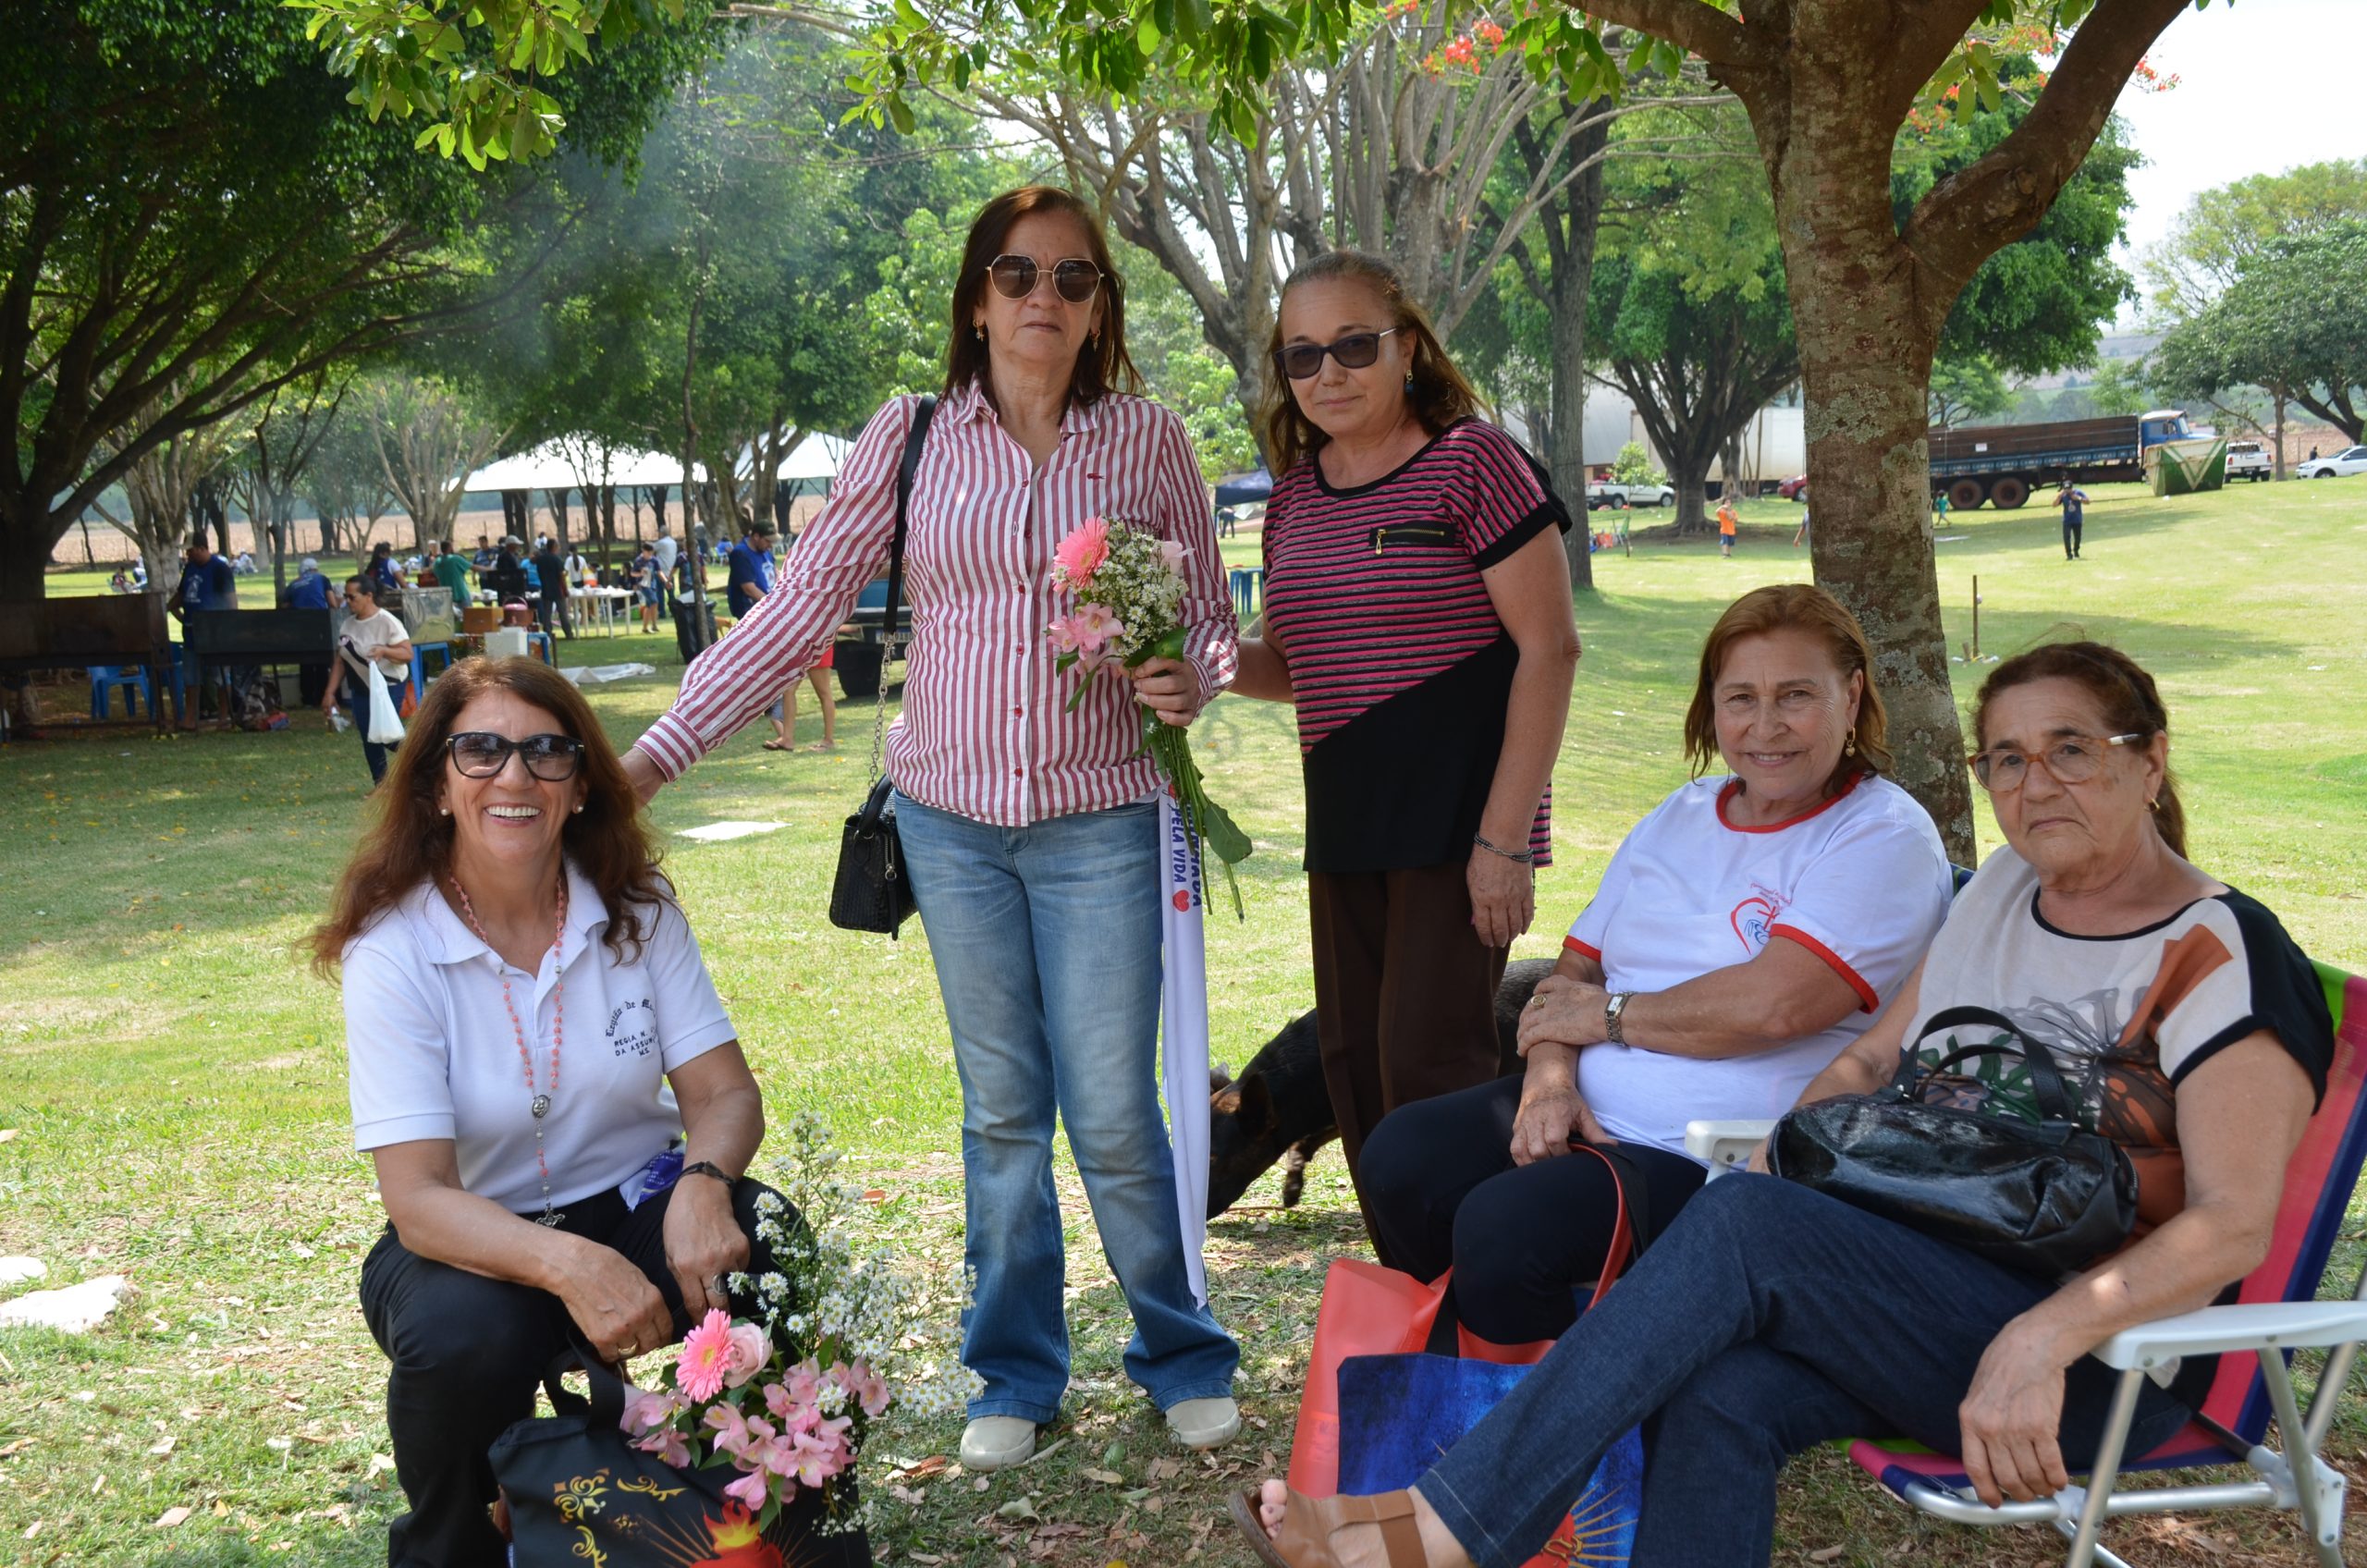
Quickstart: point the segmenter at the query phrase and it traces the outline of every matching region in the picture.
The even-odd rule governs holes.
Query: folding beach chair
[[[2071,1540],[2066,1568],[2129,1568],[2097,1541],[2103,1521],[2116,1515],[2262,1506],[2296,1511],[2324,1568],[2340,1568],[2345,1477],[2318,1455],[2367,1328],[2367,1268],[2344,1301],[2316,1300],[2367,1147],[2367,980],[2318,965],[2336,1023],[2336,1050],[2324,1098],[2289,1165],[2269,1256],[2241,1283],[2237,1299],[2119,1333],[2091,1353],[2121,1374],[2093,1469],[2084,1486],[2074,1483],[2051,1499],[1990,1507],[1977,1501],[1959,1459],[1905,1443],[1858,1440],[1849,1446],[1849,1458],[1907,1503],[1934,1516],[1968,1525],[2051,1524]],[[2133,1458],[2122,1452],[2143,1378],[2175,1357],[2216,1354],[2223,1357],[2198,1415],[2176,1439]],[[1711,1163],[1712,1178],[1739,1168],[1772,1122],[1695,1121],[1688,1126],[1687,1149]],[[2117,1490],[2128,1472],[2247,1465],[2251,1479]],[[2287,1366],[2293,1351],[2322,1348],[2326,1359],[2309,1409],[2301,1412]],[[2280,1442],[2275,1450],[2264,1441],[2272,1419]]]

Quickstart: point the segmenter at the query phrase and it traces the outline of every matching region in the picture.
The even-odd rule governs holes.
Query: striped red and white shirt
[[[1084,670],[1059,676],[1044,629],[1071,606],[1049,585],[1055,545],[1091,517],[1130,521],[1185,545],[1187,655],[1206,702],[1232,682],[1237,665],[1237,631],[1203,482],[1182,421],[1151,400],[1114,393],[1067,410],[1058,447],[1042,471],[1008,434],[976,384],[944,398],[928,427],[911,496],[904,567],[913,622],[902,708],[887,739],[888,770],[901,790],[921,803],[1005,827],[1146,800],[1159,788],[1155,765],[1137,752],[1141,712],[1125,680],[1102,672],[1073,713],[1062,711]],[[670,780],[776,701],[829,644],[864,585],[886,572],[893,533],[895,477],[917,398],[893,398],[870,422],[840,468],[829,502],[794,544],[773,588],[728,637],[693,662],[676,701],[635,742]]]

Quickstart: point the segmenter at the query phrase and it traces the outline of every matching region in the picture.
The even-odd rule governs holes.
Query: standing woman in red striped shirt
[[[1196,459],[1175,414],[1116,387],[1140,384],[1123,344],[1123,288],[1090,211],[1071,192],[1034,186],[994,198],[973,225],[953,293],[947,380],[926,435],[911,496],[905,565],[913,626],[902,710],[886,743],[901,843],[947,1010],[963,1096],[966,1262],[976,1286],[964,1317],[963,1363],[983,1379],[960,1450],[966,1469],[996,1470],[1030,1457],[1069,1380],[1062,1234],[1052,1173],[1054,1115],[1064,1124],[1103,1245],[1135,1322],[1124,1364],[1187,1447],[1216,1447],[1241,1425],[1231,1391],[1239,1351],[1191,1289],[1154,1062],[1161,973],[1156,769],[1138,751],[1138,702],[1184,725],[1233,680],[1238,637]],[[831,496],[753,614],[689,668],[680,695],[626,758],[644,798],[745,724],[822,655],[862,588],[886,569],[893,531],[896,473],[920,399],[903,397],[875,415],[843,465]],[[1094,516],[1133,521],[1187,546],[1187,659],[1147,661],[1125,685],[1097,680],[1073,714],[1063,708],[1080,674],[1058,677],[1043,631],[1058,611],[1049,582],[1056,543]]]
[[[1533,461],[1507,434],[1478,417],[1478,398],[1387,262],[1339,251],[1301,265],[1285,283],[1272,341],[1265,434],[1278,477],[1265,522],[1265,636],[1242,643],[1236,692],[1295,704],[1306,790],[1306,840],[1319,1041],[1326,1080],[1369,1234],[1381,1245],[1359,1159],[1367,1135],[1390,1109],[1490,1081],[1500,1070],[1493,1002],[1510,947],[1534,916],[1534,868],[1550,861],[1549,790],[1580,649],[1561,535],[1572,523]]]

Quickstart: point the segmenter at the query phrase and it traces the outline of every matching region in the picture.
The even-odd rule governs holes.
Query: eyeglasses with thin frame
[[[452,734],[446,742],[454,766],[465,777],[482,778],[497,777],[506,767],[511,753],[518,754],[532,778],[555,782],[570,779],[578,772],[584,749],[583,741],[565,734],[543,733],[514,740],[493,732],[471,731]]]
[[[1044,270],[1033,257],[1008,253],[995,257],[987,265],[987,272],[997,292],[1009,300],[1024,300],[1034,293]],[[1078,257],[1060,260],[1049,270],[1057,295],[1068,303],[1082,304],[1093,300],[1104,274],[1091,262]]]
[[[2006,748],[1993,748],[1975,754],[1969,761],[1975,778],[1992,794],[2012,793],[2023,787],[2032,763],[2042,766],[2060,784],[2072,785],[2091,779],[2101,766],[2106,747],[2128,745],[2149,739],[2151,732],[2131,732],[2103,737],[2063,736],[2051,742],[2042,752],[2029,753]]]
[[[1274,351],[1274,361],[1279,370],[1291,380],[1307,380],[1318,374],[1325,356],[1330,355],[1343,368],[1352,370],[1369,367],[1377,361],[1381,339],[1401,330],[1392,328],[1376,332],[1354,332],[1328,344],[1291,344]]]

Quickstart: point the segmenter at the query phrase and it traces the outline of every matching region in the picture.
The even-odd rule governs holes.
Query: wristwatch
[[[737,1178],[710,1162],[702,1160],[685,1165],[678,1175],[682,1178],[697,1175],[704,1175],[721,1182],[729,1192],[736,1188]]]
[[[1635,993],[1611,993],[1606,1001],[1604,1016],[1605,1035],[1607,1042],[1625,1046],[1622,1020],[1625,1009]]]

